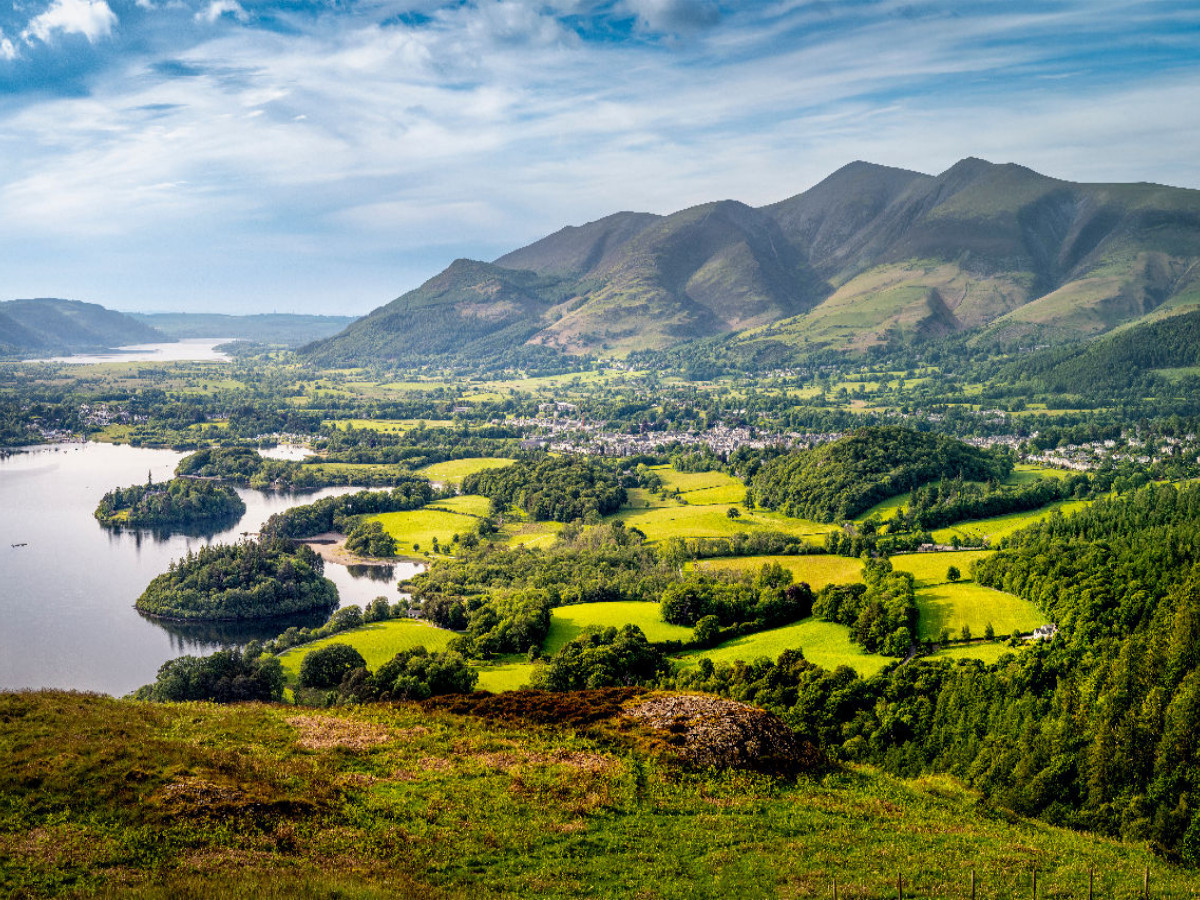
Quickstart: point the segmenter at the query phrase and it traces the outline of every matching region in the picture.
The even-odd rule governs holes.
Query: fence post
[[[833,876],[833,900],[839,900],[838,887],[836,876]]]
[[[1144,900],[1149,900],[1149,892],[1150,870],[1149,865],[1146,865],[1144,873],[1143,890],[1143,896]]]
[[[1036,869],[1032,869],[1032,896],[1033,900],[1037,900],[1037,876]]]
[[[902,874],[898,873],[897,876],[897,882],[898,900],[903,900],[903,887]]]
[[[1089,866],[1089,877],[1088,896],[1088,900],[1094,900],[1093,887],[1094,889],[1094,868]]]
[[[970,890],[971,900],[976,900],[976,874],[973,868],[970,875]]]

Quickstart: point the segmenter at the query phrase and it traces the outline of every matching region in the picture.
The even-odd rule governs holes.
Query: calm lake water
[[[216,347],[235,339],[192,338],[170,343],[157,343],[125,346],[108,353],[82,354],[42,360],[48,362],[71,364],[88,364],[114,362],[160,362],[229,360],[228,355],[217,351]]]
[[[357,488],[330,488],[307,494],[280,494],[238,489],[248,509],[237,525],[207,536],[158,536],[142,531],[113,532],[101,527],[91,515],[105,491],[146,481],[148,472],[156,482],[168,480],[183,453],[86,442],[36,448],[0,460],[0,689],[50,687],[79,689],[122,695],[152,681],[162,662],[183,654],[202,655],[253,638],[270,639],[291,624],[319,625],[324,615],[252,625],[190,625],[159,623],[141,616],[132,606],[149,582],[192,547],[239,540],[243,532],[256,532],[271,513]],[[327,562],[324,573],[337,585],[342,604],[363,604],[380,594],[397,600],[396,582],[424,568],[419,563],[402,562],[392,567],[347,567]]]

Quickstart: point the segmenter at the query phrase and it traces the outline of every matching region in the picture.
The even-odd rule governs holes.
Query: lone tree
[[[730,519],[734,519],[739,518],[741,514],[740,510],[736,507],[731,506],[727,510],[726,516]]]
[[[955,566],[952,565],[948,567],[946,575],[948,581],[953,582],[957,582],[961,577],[961,571]]]

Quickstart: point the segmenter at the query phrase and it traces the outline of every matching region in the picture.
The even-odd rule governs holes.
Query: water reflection
[[[201,655],[213,652],[214,648],[225,648],[243,645],[253,640],[266,641],[275,638],[291,627],[314,629],[324,624],[328,618],[328,609],[252,622],[191,622],[165,621],[142,615],[141,617],[167,633],[175,655]]]
[[[346,569],[351,576],[357,578],[364,578],[372,581],[383,582],[394,580],[396,565],[347,565]]]

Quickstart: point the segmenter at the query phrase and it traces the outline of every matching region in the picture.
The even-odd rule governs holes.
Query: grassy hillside
[[[376,898],[540,897],[690,898],[831,896],[835,877],[841,897],[893,896],[899,874],[909,896],[966,896],[971,870],[981,898],[1028,896],[1031,871],[1047,896],[1083,896],[1092,869],[1100,897],[1137,897],[1147,865],[1155,894],[1189,895],[1200,891],[1200,876],[1152,857],[1142,848],[1103,840],[1006,815],[947,778],[900,781],[863,768],[789,781],[741,772],[689,774],[666,764],[638,734],[601,724],[535,727],[457,715],[406,704],[314,711],[282,706],[153,705],[66,693],[0,694],[0,893],[15,898],[90,895],[129,898],[317,897]]]

